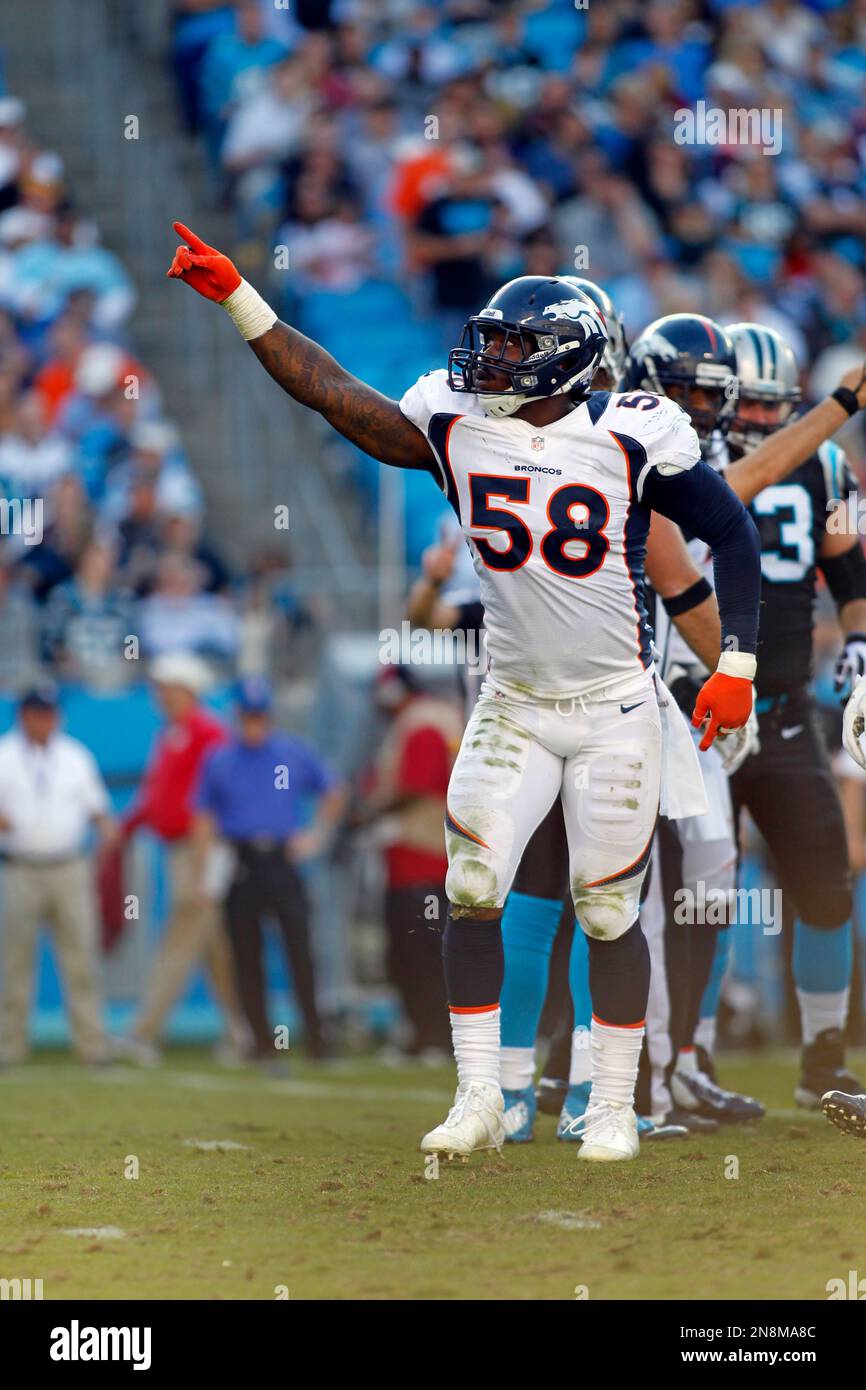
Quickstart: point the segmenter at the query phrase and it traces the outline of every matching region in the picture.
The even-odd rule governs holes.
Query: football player
[[[842,523],[857,487],[840,447],[829,440],[783,481],[759,493],[750,503],[762,544],[762,604],[757,709],[760,720],[760,749],[750,755],[731,781],[736,818],[747,808],[773,855],[783,893],[789,894],[796,911],[792,964],[802,1026],[802,1070],[794,1096],[801,1107],[818,1108],[825,1091],[862,1092],[862,1084],[845,1069],[843,1050],[852,968],[852,887],[842,809],[814,697],[811,692],[813,613],[819,569],[835,602],[845,642],[836,670],[836,692],[850,695],[853,675],[863,671],[866,654],[866,562],[858,534]],[[740,397],[728,439],[733,460],[779,429],[799,401],[798,372],[792,351],[777,332],[757,324],[743,322],[728,329],[736,347]]]
[[[559,278],[522,277],[505,285],[467,325],[462,344],[450,352],[448,372],[427,373],[396,403],[345,372],[327,352],[279,319],[227,258],[177,224],[186,245],[178,247],[169,273],[223,306],[265,368],[290,396],[318,412],[352,442],[383,463],[429,470],[451,503],[471,546],[485,612],[490,671],[466,730],[450,781],[446,824],[448,917],[442,948],[459,1082],[448,1118],[422,1139],[423,1151],[462,1155],[503,1142],[498,1005],[503,975],[502,908],[527,841],[556,800],[561,797],[570,851],[569,878],[576,915],[589,940],[594,1083],[578,1157],[589,1162],[636,1158],[639,1148],[633,1102],[649,983],[649,958],[638,918],[640,891],[661,794],[663,809],[699,811],[705,803],[694,746],[678,710],[657,698],[643,597],[643,560],[651,512],[656,509],[712,547],[724,651],[697,699],[692,718],[708,748],[721,728],[740,728],[751,715],[760,579],[757,534],[741,502],[704,462],[690,420],[676,404],[651,393],[589,393],[608,338],[593,301]],[[460,410],[476,397],[482,412]]]
[[[745,373],[740,389],[744,403],[726,411],[731,424],[731,463],[723,475],[741,498],[756,509],[777,506],[797,509],[783,512],[786,540],[795,543],[798,517],[807,526],[805,499],[799,493],[801,464],[816,490],[810,504],[832,505],[832,493],[818,495],[822,486],[839,488],[843,481],[840,473],[833,484],[834,469],[841,468],[839,452],[828,437],[864,403],[862,368],[846,374],[836,392],[809,413],[786,426],[798,396],[794,359],[778,335],[750,324],[731,335],[736,371]],[[847,1007],[847,987],[841,983],[850,975],[850,928],[835,920],[851,899],[843,871],[819,908],[819,889],[809,892],[805,882],[808,876],[801,859],[799,874],[786,880],[801,911],[808,910],[814,921],[798,923],[795,967],[804,1033],[803,1073],[796,1093],[799,1104],[815,1106],[826,1087],[854,1081],[843,1069],[838,1021]],[[675,1036],[672,1093],[679,1104],[722,1119],[736,1118],[753,1104],[749,1098],[730,1098],[730,1093],[719,1094],[712,1061],[716,1005],[726,958],[727,933],[722,929],[712,951],[714,931],[706,927],[690,936],[692,966],[687,1008],[680,1015],[679,1038]],[[695,842],[704,849],[697,857],[705,887],[725,888],[734,863],[734,843],[726,853],[723,831],[731,813],[726,780],[708,769],[711,753],[703,764],[710,794],[710,817],[676,825],[685,859],[691,861]],[[815,580],[814,569],[795,580],[788,565],[771,598],[766,569],[779,573],[773,556],[764,557],[764,596],[773,606],[773,616],[762,607],[762,639],[769,621],[779,634],[777,656],[794,632],[800,632],[799,649],[789,654],[802,680],[811,660],[811,614]],[[853,573],[862,569],[862,554],[849,537],[825,536],[826,510],[816,524],[825,538],[823,553],[830,570],[849,639],[846,648],[847,663],[856,662],[862,650],[862,610],[854,602]],[[677,373],[671,362],[669,325],[683,316],[673,316],[650,327],[633,348],[636,369],[630,384],[652,385]],[[726,465],[726,453],[717,431],[706,438],[710,417],[703,424],[691,406],[704,404],[700,379],[687,370],[684,384],[675,380],[668,386],[688,409],[718,467]],[[673,650],[673,659],[681,658],[686,669],[679,681],[673,678],[669,662],[662,665],[675,690],[686,705],[702,671],[688,670],[686,654]],[[787,465],[776,454],[763,476],[756,463],[767,459],[766,445],[773,442],[789,446]],[[831,797],[839,808],[831,778],[829,790],[818,770],[810,782],[821,806]],[[768,696],[758,703],[758,711],[777,715],[786,704]],[[756,789],[749,770],[762,761],[749,758],[737,780],[741,788],[747,780]],[[669,876],[667,904],[670,908],[671,888],[684,880],[675,872]],[[839,868],[839,845],[844,853],[844,836],[839,837],[832,864]],[[817,545],[818,531],[810,540],[802,532],[803,545]],[[771,723],[767,735],[770,744],[779,745]],[[761,428],[748,430],[746,420],[761,420]],[[783,610],[790,612],[787,625],[778,615]],[[708,970],[711,976],[706,989],[700,988]],[[792,491],[777,492],[789,480]],[[668,941],[667,957],[677,959]],[[837,567],[834,554],[846,556]],[[792,693],[797,688],[790,666]],[[652,1004],[648,1032],[652,1033]],[[778,516],[775,543],[779,543]],[[825,935],[839,927],[838,935]],[[814,457],[817,449],[824,462]]]
[[[643,916],[654,964],[647,1039],[652,1070],[641,1089],[642,1108],[698,1130],[716,1122],[755,1118],[764,1112],[758,1101],[720,1089],[712,1073],[715,1009],[726,958],[712,925],[675,923],[670,908],[677,887],[729,889],[734,885],[736,850],[727,774],[748,751],[747,742],[726,750],[724,763],[717,755],[718,742],[701,759],[710,808],[707,815],[661,823],[656,867]],[[530,1082],[534,1067],[534,1041],[543,1002],[548,960],[558,921],[555,859],[532,856],[533,842],[517,879],[523,895],[511,894],[504,922],[508,958],[521,963],[521,970],[508,971],[504,993],[503,1042],[517,1041],[514,1054],[503,1048],[504,1077],[510,1110],[509,1138],[531,1139],[535,1097]],[[722,426],[733,417],[733,394],[728,383],[737,370],[733,345],[719,325],[698,315],[673,315],[651,325],[634,344],[629,384],[676,396],[689,413],[708,455],[718,454]],[[782,479],[843,423],[851,408],[866,404],[859,368],[844,377],[839,392],[744,455],[724,476],[746,501]],[[586,953],[578,933],[571,951],[570,975],[576,1027],[570,1040],[560,1036],[553,1045],[537,1096],[542,1107],[560,1115],[559,1137],[570,1138],[589,1091],[589,1057],[585,1047],[587,1022]],[[702,669],[659,607],[657,639],[662,649],[662,672],[675,682]],[[709,587],[705,579],[664,605],[674,610],[674,625],[682,626],[677,608],[703,598]],[[688,683],[684,681],[679,693],[688,709]],[[704,559],[705,546],[693,545],[697,559]]]
[[[576,1124],[589,1099],[591,1059],[587,1043],[590,1018],[585,938],[563,912],[562,897],[568,874],[568,850],[560,805],[556,804],[533,836],[521,861],[503,918],[506,971],[502,997],[502,1082],[506,1108],[506,1130],[509,1141],[524,1142],[532,1138],[536,1100],[532,1083],[535,1067],[535,1040],[547,986],[549,963],[558,929],[570,935],[569,973],[575,1028],[569,1030],[564,1069],[572,1084],[571,1094],[555,1086],[550,1088],[556,1110],[561,1111],[558,1137],[580,1139],[582,1131]],[[716,598],[690,559],[678,528],[659,515],[653,517],[647,544],[646,571],[653,593],[675,610],[674,621],[685,642],[711,667],[717,659],[720,634]],[[607,291],[586,278],[562,277],[592,299],[604,319],[609,341],[593,384],[594,389],[618,390],[626,368],[627,346],[621,317]],[[640,1117],[639,1128],[644,1137],[685,1133],[679,1126],[654,1127],[648,1119]]]

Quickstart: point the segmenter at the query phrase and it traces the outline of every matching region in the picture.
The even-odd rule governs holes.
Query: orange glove
[[[752,682],[750,678],[729,675],[717,670],[706,680],[698,694],[691,720],[693,727],[698,728],[707,720],[707,727],[699,746],[702,751],[706,751],[721,731],[739,728],[746,724],[752,709],[753,699]]]
[[[171,266],[167,272],[168,277],[180,278],[205,297],[220,304],[240,286],[243,279],[230,259],[205,243],[182,223],[174,222],[173,228],[189,245],[177,247]]]

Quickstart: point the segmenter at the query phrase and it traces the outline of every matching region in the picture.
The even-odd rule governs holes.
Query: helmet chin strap
[[[538,401],[564,396],[571,411],[584,401],[589,393],[588,389],[572,387],[569,391],[565,384],[549,395],[507,394],[485,396],[482,392],[477,394],[485,414],[498,418],[509,417],[524,405]],[[585,393],[575,400],[569,392],[580,389]]]
[[[480,393],[478,397],[485,414],[498,418],[503,418],[511,416],[524,405],[535,401],[547,399],[543,396],[531,396],[523,394],[506,394],[486,396]]]

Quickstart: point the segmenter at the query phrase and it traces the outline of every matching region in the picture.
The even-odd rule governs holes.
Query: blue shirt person
[[[323,762],[304,741],[274,730],[271,719],[272,695],[266,682],[254,678],[241,683],[237,733],[208,757],[201,774],[194,831],[199,887],[205,897],[224,899],[224,920],[233,953],[238,994],[250,1028],[252,1056],[268,1068],[282,1066],[274,1048],[282,1046],[268,1016],[263,953],[263,923],[270,917],[277,925],[292,972],[293,989],[303,1023],[307,1052],[313,1058],[325,1057],[329,1050],[316,1002],[315,962],[311,951],[309,909],[305,886],[296,866],[321,852],[343,810],[344,794]],[[230,885],[210,852],[216,834],[233,846]]]
[[[306,860],[320,853],[343,808],[344,795],[335,777],[320,756],[303,740],[272,728],[272,694],[266,682],[257,678],[242,682],[238,704],[239,715],[237,732],[228,742],[213,750],[203,768],[196,801],[205,838],[214,832],[230,842],[268,842],[289,847],[294,861]]]

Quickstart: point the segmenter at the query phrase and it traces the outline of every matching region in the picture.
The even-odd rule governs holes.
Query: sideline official
[[[107,1056],[101,1013],[99,974],[99,917],[95,899],[92,865],[85,846],[91,825],[97,825],[104,849],[114,842],[117,831],[109,813],[109,796],[92,754],[83,744],[59,731],[58,689],[47,681],[27,692],[20,701],[17,727],[0,738],[0,849],[4,863],[2,952],[3,986],[0,1002],[0,1060],[7,1063],[21,1062],[28,1051],[28,1022],[33,986],[35,944],[40,926],[50,927],[68,1004],[74,1052],[83,1062],[101,1063]]]
[[[204,765],[197,801],[196,837],[202,864],[217,835],[230,844],[237,858],[224,909],[241,999],[254,1036],[256,1059],[274,1058],[274,1035],[267,1018],[262,929],[265,916],[276,919],[290,963],[295,991],[304,1022],[307,1051],[312,1058],[324,1056],[325,1046],[315,996],[315,977],[309,937],[309,909],[306,888],[297,866],[322,852],[342,812],[345,796],[324,764],[306,742],[272,728],[272,692],[262,679],[248,679],[240,686],[238,731],[225,746],[213,750]],[[315,806],[312,823],[306,824],[309,803]]]

